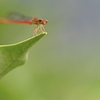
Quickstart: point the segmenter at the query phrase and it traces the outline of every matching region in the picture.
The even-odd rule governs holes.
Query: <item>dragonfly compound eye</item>
[[[46,23],[48,23],[48,20],[46,20]]]
[[[44,25],[47,24],[48,21],[46,20],[42,20],[42,24]]]

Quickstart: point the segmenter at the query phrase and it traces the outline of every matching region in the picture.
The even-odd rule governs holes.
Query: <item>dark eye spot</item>
[[[39,19],[39,22],[42,22],[42,19]]]

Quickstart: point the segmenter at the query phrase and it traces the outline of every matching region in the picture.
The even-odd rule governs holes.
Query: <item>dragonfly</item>
[[[20,24],[29,24],[30,25],[34,24],[38,25],[34,28],[33,33],[33,35],[36,35],[38,31],[39,32],[46,32],[44,26],[45,25],[48,23],[48,20],[39,18],[37,17],[33,17],[35,18],[27,16],[26,16],[22,14],[13,12],[10,13],[6,16],[8,17],[2,18],[0,18],[0,23],[11,24],[11,23]]]

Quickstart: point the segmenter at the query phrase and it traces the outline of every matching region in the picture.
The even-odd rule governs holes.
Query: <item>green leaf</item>
[[[46,32],[42,33],[28,39],[15,44],[5,45],[0,45],[0,79],[2,77],[10,71],[15,68],[19,66],[24,64],[26,62],[27,58],[27,56],[29,48],[33,46],[37,41],[43,37],[46,33],[44,33]]]

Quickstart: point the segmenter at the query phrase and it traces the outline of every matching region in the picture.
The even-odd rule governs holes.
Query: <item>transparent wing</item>
[[[11,13],[8,13],[6,17],[7,19],[18,20],[27,21],[32,19],[32,17],[26,16],[22,14],[14,12],[9,12]]]

